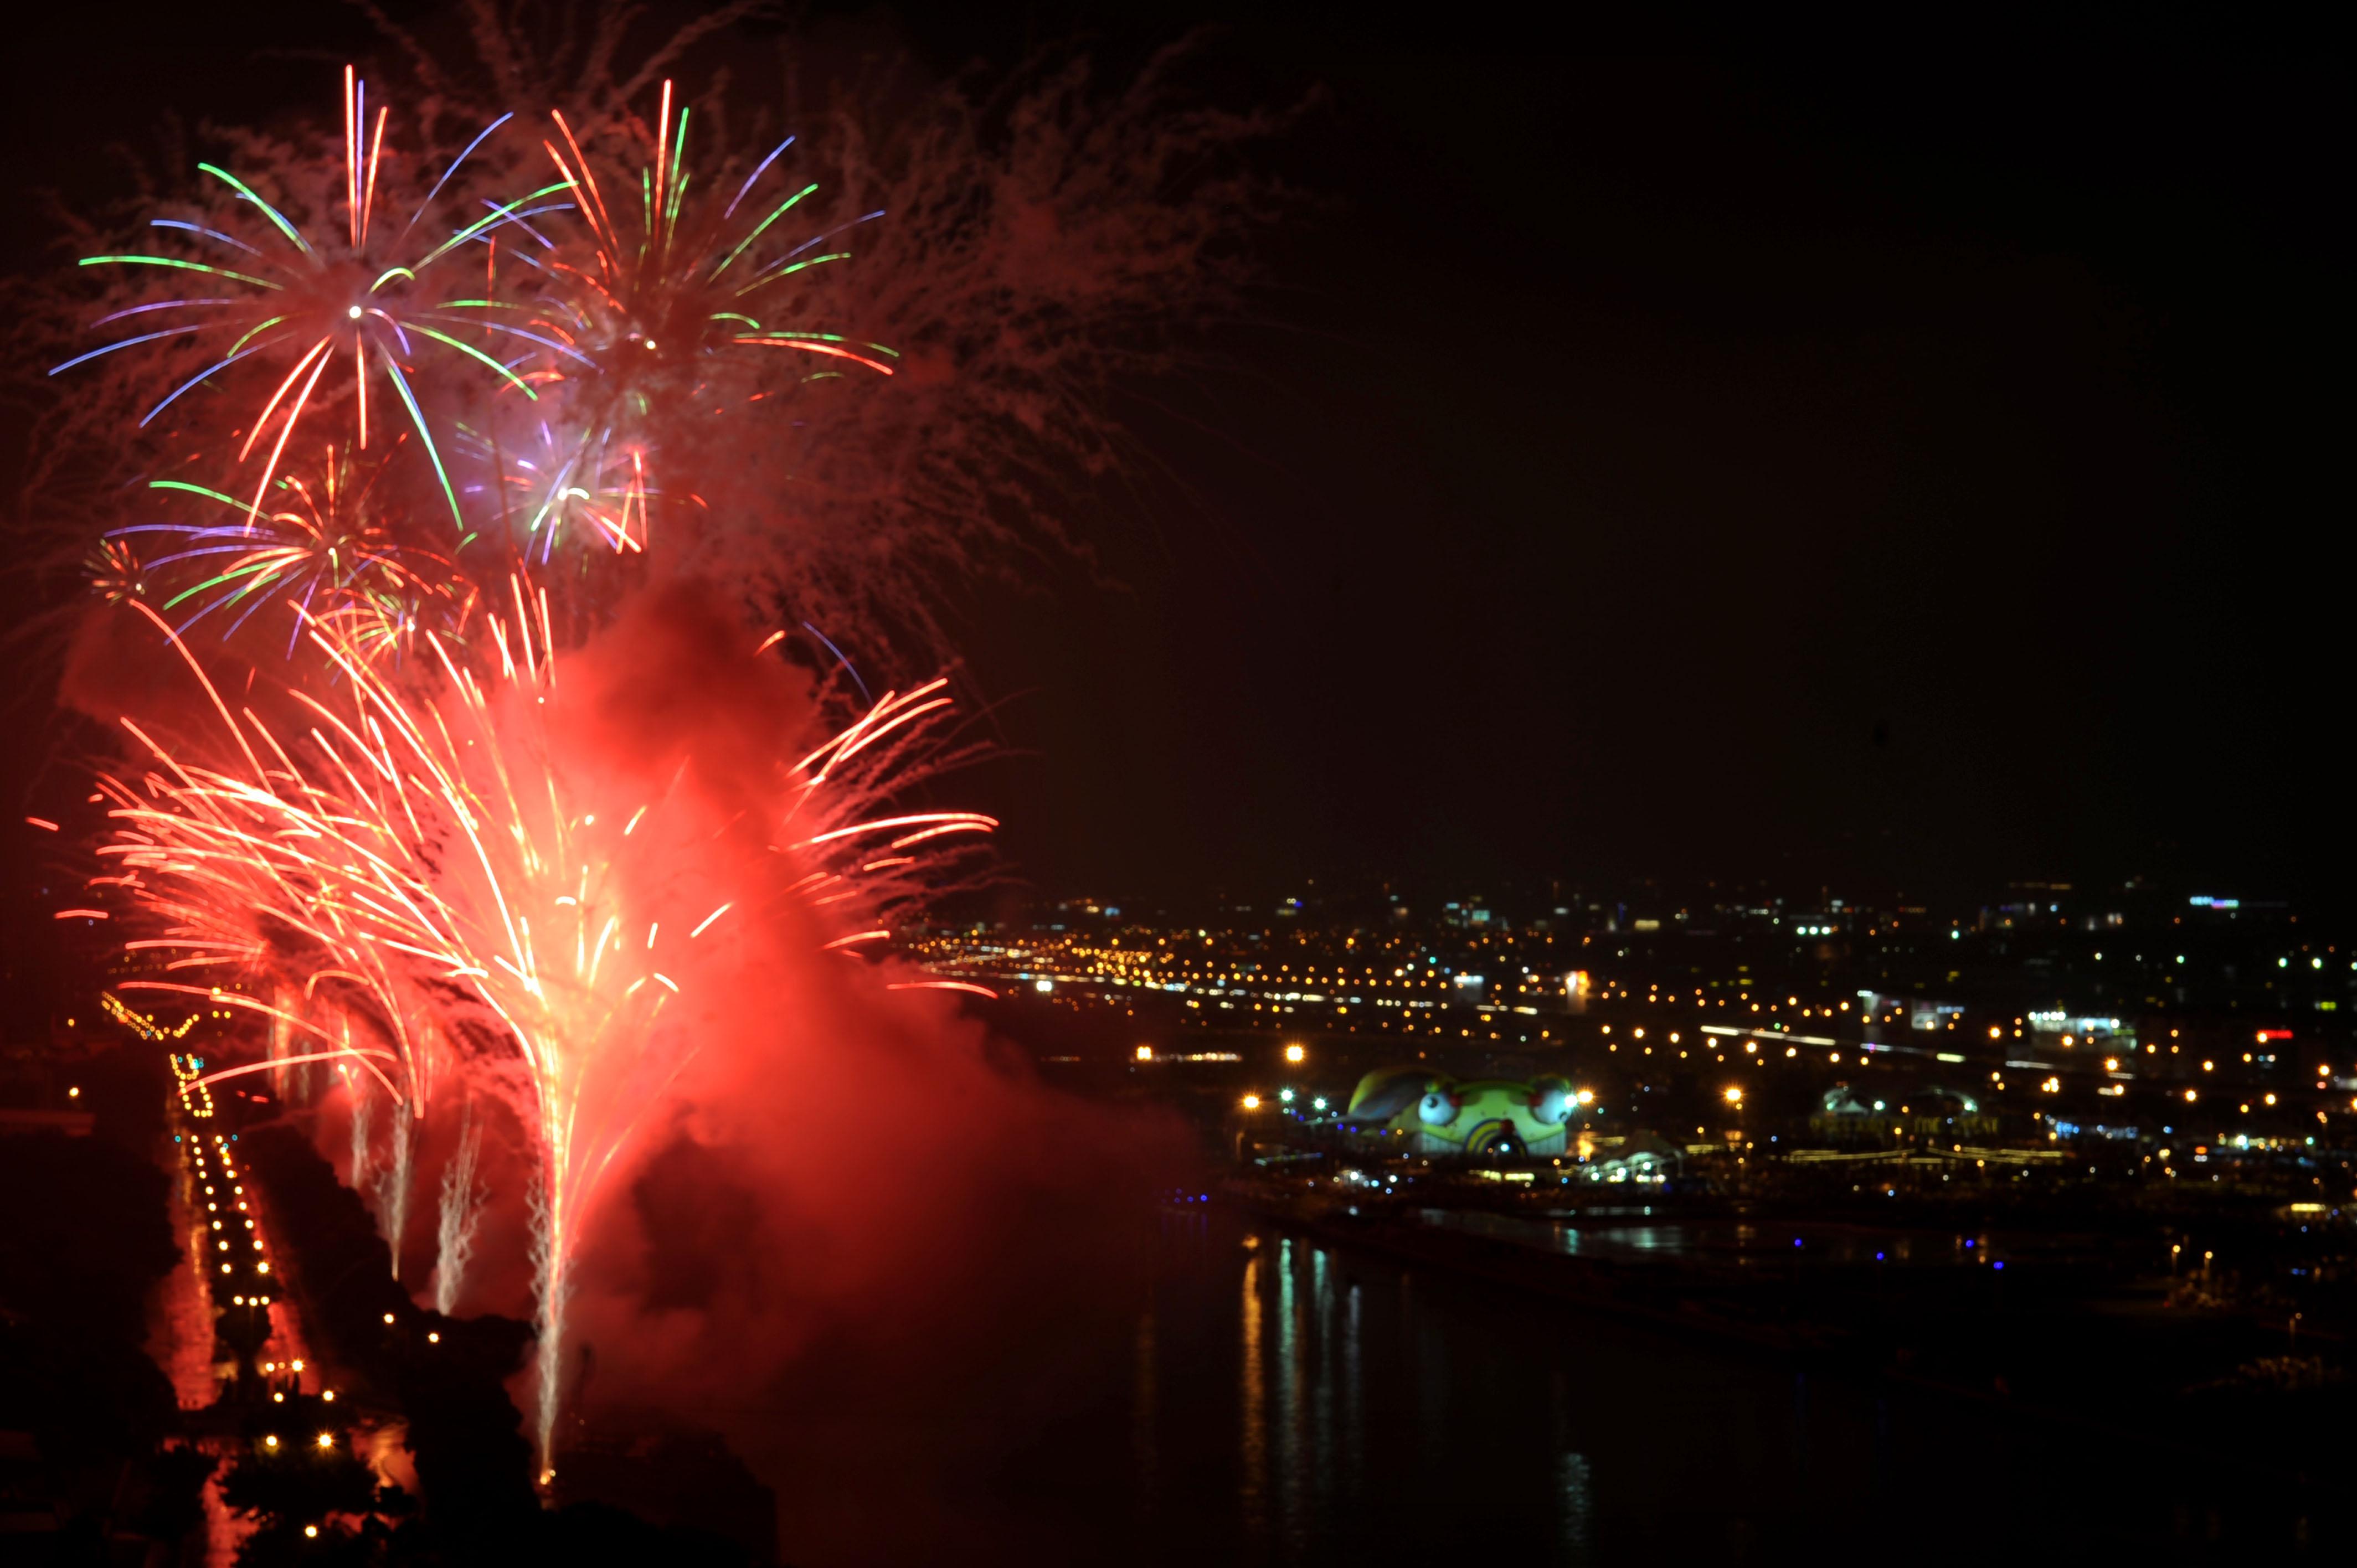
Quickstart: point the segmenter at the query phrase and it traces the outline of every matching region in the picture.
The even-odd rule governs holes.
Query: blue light
[[[1878,1251],[1875,1255],[1877,1261],[1884,1261],[1886,1256],[1884,1252]]]
[[[2003,1261],[1997,1261],[1993,1266],[1997,1270],[2001,1271],[2006,1266]]]
[[[1802,1239],[1795,1238],[1793,1241],[1793,1246],[1797,1249],[1803,1248],[1803,1243]]]

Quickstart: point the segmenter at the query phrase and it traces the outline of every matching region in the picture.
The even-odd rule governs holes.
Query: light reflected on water
[[[1585,1359],[1621,1354],[1559,1314],[1418,1277],[1274,1230],[1250,1230],[1199,1214],[1174,1220],[1167,1262],[1135,1325],[1131,1423],[1136,1467],[1132,1498],[1145,1559],[1282,1563],[1384,1561],[1404,1551],[1458,1553],[1491,1543],[1554,1563],[1592,1562],[1597,1529],[1596,1473],[1583,1443],[1639,1413],[1614,1407],[1614,1380]],[[1201,1440],[1224,1427],[1226,1442]]]
[[[1157,1370],[1154,1312],[1150,1305],[1138,1315],[1133,1358],[1133,1411],[1131,1427],[1134,1469],[1141,1507],[1149,1510],[1157,1506],[1160,1466],[1156,1443]]]
[[[1424,1208],[1412,1211],[1417,1223],[1568,1256],[1634,1262],[1695,1260],[1738,1267],[1786,1266],[1797,1240],[1813,1264],[1914,1261],[1919,1234],[1877,1227],[1770,1227],[1740,1222],[1694,1224],[1658,1222],[1620,1213],[1580,1219],[1559,1215],[1526,1216],[1467,1209]],[[1968,1253],[1974,1242],[1959,1235],[1937,1249],[1947,1259]]]
[[[1265,1541],[1267,1477],[1265,1381],[1264,1369],[1260,1258],[1255,1255],[1244,1262],[1239,1316],[1242,1333],[1241,1371],[1238,1404],[1242,1422],[1238,1447],[1243,1470],[1240,1492],[1244,1533],[1253,1541]]]
[[[1561,1554],[1557,1561],[1566,1563],[1585,1563],[1590,1561],[1590,1535],[1593,1503],[1590,1467],[1585,1455],[1566,1451],[1558,1458],[1558,1498],[1560,1530],[1557,1542]]]
[[[931,1381],[845,1378],[833,1401],[803,1394],[779,1407],[762,1475],[779,1488],[781,1560],[809,1568],[876,1568],[912,1562],[1318,1568],[1400,1562],[1591,1563],[1841,1560],[1866,1541],[1935,1562],[2031,1534],[2143,1562],[2210,1538],[2280,1544],[2282,1511],[2236,1514],[2228,1478],[2169,1452],[2023,1417],[1989,1398],[1959,1399],[1865,1368],[1824,1376],[1785,1358],[1437,1271],[1422,1272],[1200,1208],[1170,1214],[1152,1242],[1126,1258],[1092,1257],[1088,1310],[1040,1320],[1033,1338],[990,1342]],[[1656,1260],[1712,1229],[1638,1215],[1462,1218],[1463,1224],[1535,1223],[1547,1246],[1585,1256],[1606,1241]],[[1762,1224],[1749,1240],[1767,1267],[1796,1269],[1788,1235]]]
[[[1221,1215],[1175,1217],[1138,1326],[1133,1417],[1144,1462],[1129,1498],[1127,1562],[1307,1564],[1507,1559],[1577,1564],[1634,1560],[1771,1562],[1822,1540],[1826,1519],[1911,1518],[1970,1492],[1993,1529],[2001,1505],[2032,1511],[2084,1494],[2050,1434],[1980,1408],[1857,1379],[1815,1377],[1781,1360],[1443,1274],[1417,1273]],[[1549,1245],[1583,1253],[1607,1237],[1621,1256],[1695,1246],[1695,1228],[1634,1219],[1595,1229],[1536,1220]],[[2159,1520],[2167,1488],[2148,1478],[2137,1505]],[[1764,1231],[1744,1240],[1766,1252],[1792,1239]],[[1534,1221],[1460,1214],[1465,1228]]]

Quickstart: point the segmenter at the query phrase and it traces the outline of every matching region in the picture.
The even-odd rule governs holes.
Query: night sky
[[[1787,892],[1979,897],[2015,879],[2149,877],[2184,890],[2346,903],[2345,676],[2349,69],[2333,51],[2193,32],[1824,39],[1695,35],[1593,46],[1458,7],[1400,22],[1238,20],[1204,45],[1206,92],[1278,107],[1323,92],[1264,154],[1304,200],[1264,246],[1268,285],[1181,384],[1136,389],[1135,424],[1160,465],[1082,519],[1100,562],[1043,564],[1035,592],[949,585],[950,622],[1013,756],[970,777],[966,796],[1005,814],[1012,867],[1041,889],[1174,902],[1376,884],[1496,897],[1564,879],[1765,880]],[[113,12],[50,13],[10,63],[4,265],[21,271],[47,235],[25,192],[104,177],[91,146],[156,115],[252,117],[368,42],[357,16],[289,6],[275,22],[168,12],[145,31]],[[1180,8],[1002,11],[1004,21],[816,9],[823,38],[899,38],[936,69],[1082,34],[1112,70],[1197,16]],[[316,59],[253,59],[262,41],[319,50]]]

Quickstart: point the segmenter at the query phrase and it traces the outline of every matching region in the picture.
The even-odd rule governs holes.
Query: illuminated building
[[[1566,1125],[1582,1101],[1566,1079],[1548,1075],[1525,1082],[1501,1079],[1462,1080],[1418,1066],[1379,1069],[1365,1076],[1355,1089],[1344,1118],[1367,1129],[1381,1125],[1375,1140],[1398,1144],[1409,1152],[1430,1155],[1560,1155],[1566,1150]]]

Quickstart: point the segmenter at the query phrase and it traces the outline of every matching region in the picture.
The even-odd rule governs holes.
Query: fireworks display
[[[788,177],[787,143],[724,181],[699,174],[685,107],[664,82],[651,124],[502,114],[433,177],[403,155],[394,114],[345,72],[340,156],[282,191],[211,165],[194,205],[152,221],[153,244],[86,258],[113,285],[89,326],[107,340],[57,365],[129,364],[93,396],[145,383],[129,449],[149,461],[91,554],[91,580],[149,661],[119,718],[127,760],[99,781],[110,829],[97,878],[144,973],[120,985],[140,1004],[222,1006],[250,1016],[254,1049],[186,1088],[262,1072],[341,1086],[354,1186],[371,1192],[398,1270],[421,1129],[447,1119],[457,1137],[443,1176],[435,1299],[455,1305],[480,1216],[479,1099],[504,1104],[529,1138],[539,1444],[545,1479],[564,1392],[566,1315],[587,1216],[683,1066],[705,1044],[698,995],[744,983],[748,929],[855,964],[888,950],[896,924],[994,821],[895,801],[956,755],[940,740],[953,703],[942,679],[851,703],[857,677],[813,628],[841,676],[813,680],[755,627],[692,587],[664,534],[710,512],[705,473],[756,446],[790,396],[825,395],[822,381],[893,376],[894,350],[808,315],[799,279],[850,260],[843,234],[880,214],[799,225],[817,185]],[[733,731],[618,743],[610,715],[681,679],[731,684],[742,697]],[[960,988],[884,965],[877,988]],[[547,160],[536,186],[500,185],[533,155]],[[683,624],[690,645],[650,657]]]

